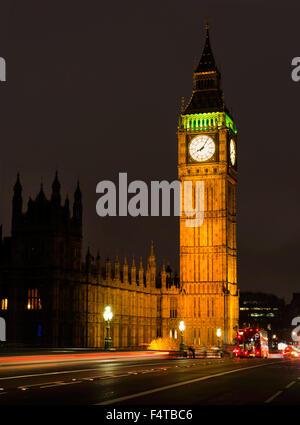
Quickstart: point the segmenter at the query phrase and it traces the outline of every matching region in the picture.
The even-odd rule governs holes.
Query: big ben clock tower
[[[182,316],[186,324],[185,343],[198,347],[233,343],[238,323],[239,303],[239,294],[237,282],[236,212],[237,161],[237,130],[232,117],[225,105],[220,82],[220,73],[217,68],[211,48],[209,36],[209,30],[207,25],[205,43],[200,61],[194,72],[192,96],[187,104],[183,104],[178,129],[178,177],[181,182],[192,181],[194,193],[193,198],[195,206],[195,189],[197,180],[204,182],[203,223],[198,227],[187,227],[187,217],[183,214],[180,218],[180,277],[182,288]]]

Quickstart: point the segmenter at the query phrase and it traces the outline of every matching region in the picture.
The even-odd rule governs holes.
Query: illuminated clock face
[[[192,158],[196,161],[201,162],[209,160],[214,154],[215,152],[215,144],[213,140],[213,139],[206,135],[201,135],[199,136],[198,136],[192,140],[189,146],[189,152]]]
[[[230,160],[232,165],[234,166],[236,161],[236,148],[235,141],[232,139],[231,138],[230,145]]]

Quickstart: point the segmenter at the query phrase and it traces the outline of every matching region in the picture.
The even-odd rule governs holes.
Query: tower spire
[[[153,256],[154,256],[154,244],[153,240],[151,240],[150,255]]]
[[[58,172],[56,171],[54,180],[52,186],[52,194],[51,199],[52,203],[56,205],[60,205],[61,201],[60,190],[61,185],[58,179]]]
[[[17,179],[13,189],[14,193],[13,198],[12,225],[12,231],[14,231],[16,226],[19,222],[22,214],[22,206],[23,202],[22,197],[22,184],[21,186],[19,171],[17,174]]]
[[[208,15],[207,15],[205,19],[205,29],[207,30],[207,34],[208,36],[208,31],[210,27],[210,19]]]
[[[40,190],[36,198],[37,201],[43,203],[46,199],[43,187],[43,182],[41,182],[40,186]]]
[[[18,171],[17,175],[17,179],[16,182],[14,186],[14,194],[21,194],[22,190],[22,186],[20,180],[20,175]]]
[[[79,183],[79,179],[77,182],[77,186],[74,195],[73,213],[73,217],[81,226],[82,222],[82,197]]]
[[[228,113],[226,107],[225,109],[223,94],[221,87],[221,76],[216,64],[210,42],[209,23],[206,19],[205,30],[206,32],[203,50],[198,64],[195,68],[193,82],[193,92],[191,97],[182,114],[183,115],[203,113],[224,112]]]
[[[213,71],[218,72],[211,46],[210,40],[209,29],[209,25],[208,18],[207,18],[205,26],[206,33],[205,38],[205,42],[201,57],[198,65],[196,68],[195,73],[205,72],[209,72]]]

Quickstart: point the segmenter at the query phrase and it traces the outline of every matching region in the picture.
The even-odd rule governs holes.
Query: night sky
[[[10,228],[12,188],[19,170],[27,204],[28,196],[36,197],[42,180],[48,197],[56,168],[59,174],[63,197],[68,193],[71,200],[79,177],[83,194],[84,216],[84,250],[89,244],[94,254],[99,247],[102,258],[108,255],[147,256],[153,238],[158,261],[169,260],[174,268],[178,267],[178,218],[155,217],[133,218],[98,218],[95,209],[97,198],[95,190],[97,182],[105,179],[117,181],[119,172],[127,172],[129,180],[173,180],[177,178],[177,121],[182,95],[187,99],[191,96],[193,67],[201,54],[204,41],[204,25],[206,14],[211,18],[211,42],[217,63],[221,71],[226,105],[232,110],[239,131],[238,138],[238,272],[240,289],[274,293],[289,300],[293,292],[300,292],[300,202],[299,191],[300,171],[299,162],[300,154],[299,119],[300,84],[291,80],[291,59],[300,55],[299,32],[300,5],[298,1],[285,1],[280,8],[272,1],[211,1],[99,1],[0,0],[0,55],[7,60],[7,83],[0,83],[0,180],[0,221],[4,226],[4,234],[9,236]]]

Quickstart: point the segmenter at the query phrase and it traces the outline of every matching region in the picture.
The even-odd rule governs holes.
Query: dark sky
[[[63,193],[72,196],[79,176],[84,198],[84,248],[89,244],[94,251],[99,247],[102,257],[108,254],[146,256],[153,238],[158,258],[176,264],[178,253],[178,227],[176,218],[98,218],[95,211],[97,182],[106,179],[116,181],[119,172],[127,172],[130,180],[174,180],[177,176],[177,144],[176,129],[181,96],[190,97],[194,62],[201,55],[204,39],[204,19],[209,14],[211,22],[211,41],[217,62],[221,70],[226,103],[233,111],[238,128],[239,181],[238,192],[238,276],[241,290],[273,292],[289,300],[292,292],[300,292],[300,202],[299,191],[300,169],[299,164],[300,152],[299,123],[300,83],[291,81],[291,58],[300,55],[299,32],[300,5],[298,1],[285,1],[280,8],[272,1],[178,1],[96,1],[0,0],[0,55],[7,60],[7,82],[0,85],[0,119],[1,155],[0,220],[4,225],[5,234],[9,235],[10,225],[12,187],[19,169],[27,203],[28,195],[36,196],[42,178],[47,195],[57,167]]]

